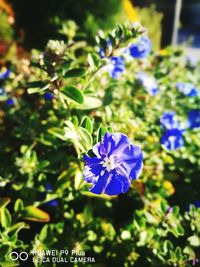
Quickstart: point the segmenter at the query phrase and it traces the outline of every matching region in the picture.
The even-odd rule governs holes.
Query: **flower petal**
[[[96,194],[100,194],[104,192],[106,186],[108,181],[109,174],[106,170],[103,175],[99,175],[98,179],[96,180],[94,184],[90,189],[91,192]]]
[[[109,181],[105,189],[105,193],[109,195],[118,195],[118,194],[127,192],[130,186],[130,180],[125,177],[121,175],[116,172],[112,172],[114,173],[110,174]]]

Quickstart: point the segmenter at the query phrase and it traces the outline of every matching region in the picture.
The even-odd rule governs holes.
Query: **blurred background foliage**
[[[124,21],[136,22],[137,21],[141,22],[144,27],[148,26],[149,35],[153,42],[156,48],[159,48],[161,35],[161,24],[162,14],[156,11],[155,5],[153,5],[148,8],[146,7],[140,8],[133,5],[130,0],[118,0],[98,1],[89,0],[79,1],[67,0],[58,2],[55,0],[33,1],[29,2],[24,0],[17,1],[9,0],[10,5],[4,0],[2,0],[2,8],[10,14],[10,16],[15,14],[15,22],[18,38],[23,38],[23,43],[28,48],[43,48],[49,39],[61,39],[66,38],[66,32],[70,35],[69,31],[73,31],[73,27],[69,29],[68,20],[73,20],[77,25],[77,29],[79,33],[76,37],[79,38],[87,37],[92,42],[94,37],[100,29],[107,31],[112,28],[117,23],[121,23]],[[5,14],[2,13],[1,18],[2,22],[0,32],[2,39],[6,39],[9,35],[7,32],[9,26],[6,23]],[[11,31],[10,35],[13,36],[13,28],[9,27],[9,31]],[[6,33],[4,38],[1,34]]]
[[[93,1],[89,0],[74,1],[70,0],[62,1],[28,1],[0,0],[0,61],[1,73],[7,70],[12,71],[8,78],[0,80],[1,96],[0,110],[1,162],[0,168],[1,218],[0,251],[1,267],[8,266],[7,257],[13,249],[69,249],[84,250],[96,259],[100,266],[154,266],[187,266],[198,265],[200,241],[200,211],[197,207],[199,198],[199,172],[200,168],[199,153],[200,139],[198,129],[189,131],[185,134],[185,146],[176,151],[167,151],[160,146],[160,139],[163,130],[160,126],[159,117],[168,109],[174,110],[182,123],[186,122],[188,110],[199,108],[199,98],[186,98],[176,90],[176,81],[191,82],[200,87],[199,71],[200,64],[194,65],[186,58],[180,49],[169,48],[159,51],[160,43],[162,14],[154,7],[137,7],[128,0]],[[107,131],[107,128],[126,133],[133,143],[141,146],[145,156],[143,173],[139,181],[133,182],[128,193],[119,197],[95,196],[88,192],[88,186],[83,182],[81,153],[91,147],[101,133]],[[98,32],[104,30],[106,35],[116,23],[121,23],[127,20],[131,22],[141,21],[147,28],[155,49],[147,60],[127,60],[125,72],[119,80],[114,80],[105,72],[97,72],[100,66],[106,64],[105,59],[101,59],[98,54],[99,49],[94,38]],[[154,97],[148,95],[144,87],[138,83],[138,73],[142,70],[154,77],[158,84],[160,92]],[[75,95],[57,89],[69,83]],[[51,41],[46,45],[49,38],[58,39],[63,41]],[[54,95],[45,98],[45,91]],[[65,138],[70,135],[75,137],[69,140]],[[83,140],[75,138],[81,134]],[[108,40],[104,37],[103,46]]]

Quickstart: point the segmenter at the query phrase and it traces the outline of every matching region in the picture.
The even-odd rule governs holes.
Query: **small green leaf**
[[[14,211],[17,212],[18,212],[24,209],[23,201],[21,199],[17,199],[14,206]]]
[[[93,214],[92,206],[91,205],[87,205],[84,207],[83,216],[85,223],[89,223],[92,219],[92,212]]]
[[[108,45],[106,40],[104,38],[100,37],[98,38],[99,40],[99,45],[102,49],[105,53],[107,49],[107,47]]]
[[[41,88],[47,85],[48,84],[41,81],[35,81],[33,82],[29,82],[28,85],[29,88]]]
[[[32,221],[41,222],[47,222],[51,219],[50,218],[49,214],[43,211],[36,207],[32,206],[30,206],[26,207],[22,212],[22,215],[23,219],[24,219]]]
[[[85,116],[82,121],[81,126],[87,130],[91,135],[93,131],[93,127],[92,122],[88,116]]]
[[[64,130],[59,128],[54,127],[49,129],[48,128],[48,132],[58,138],[62,140],[66,140],[65,135],[65,131]]]
[[[28,93],[28,94],[32,94],[41,92],[41,88],[29,88],[27,89]]]
[[[9,230],[8,232],[10,236],[17,234],[20,230],[24,228],[28,229],[30,227],[28,225],[23,222],[19,222],[19,223],[14,224]]]
[[[4,207],[2,207],[0,211],[0,217],[1,215],[0,219],[1,217],[1,223],[2,227],[7,228],[9,228],[11,224],[11,215],[8,209]]]
[[[104,135],[107,131],[107,128],[103,127],[99,127],[98,131],[97,132],[97,142],[101,142]]]
[[[6,261],[0,263],[0,265],[2,267],[12,267],[19,266],[19,263],[17,262],[9,262],[7,261],[5,262]]]
[[[72,69],[66,72],[64,76],[65,78],[80,77],[84,75],[85,73],[85,69],[81,68],[74,68],[76,69]]]
[[[88,151],[91,147],[92,145],[92,138],[89,132],[85,129],[81,127],[79,127],[79,132],[81,139],[81,141],[80,141]]]
[[[101,106],[102,106],[102,101],[99,99],[95,97],[91,96],[84,96],[84,105],[80,108],[86,110],[95,109]]]
[[[6,197],[2,197],[4,198],[0,198],[0,208],[3,207],[4,207],[10,203],[10,198]]]
[[[191,246],[198,247],[200,246],[200,238],[198,236],[192,235],[194,236],[190,236],[188,239],[189,242]]]
[[[74,186],[76,190],[80,190],[84,184],[83,173],[80,171],[78,171],[75,176],[74,181]]]
[[[77,117],[78,116],[73,116],[72,119],[73,120],[71,120],[75,127],[78,127],[79,123],[79,121]]]
[[[79,90],[76,88],[72,86],[65,86],[61,91],[69,98],[74,101],[80,104],[83,104],[84,102],[84,97],[80,90]]]

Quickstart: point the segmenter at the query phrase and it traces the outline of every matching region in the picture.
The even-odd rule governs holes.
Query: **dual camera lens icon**
[[[12,261],[17,261],[18,259],[22,261],[26,261],[27,260],[29,256],[27,252],[21,252],[19,253],[14,251],[12,252],[11,252],[9,256]]]

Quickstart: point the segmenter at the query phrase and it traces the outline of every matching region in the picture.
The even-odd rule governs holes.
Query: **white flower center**
[[[115,164],[113,156],[111,155],[108,159],[106,156],[102,162],[102,167],[105,167],[108,172],[109,172],[115,168]]]

